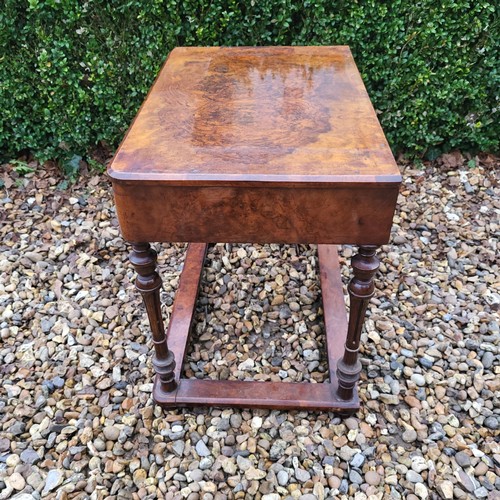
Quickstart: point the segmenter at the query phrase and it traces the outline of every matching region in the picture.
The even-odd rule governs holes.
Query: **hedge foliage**
[[[498,107],[500,33],[494,1],[476,0],[348,0],[335,2],[331,0],[246,0],[4,0],[0,12],[0,150],[4,159],[10,159],[21,150],[28,149],[41,159],[84,153],[101,141],[116,147],[170,49],[183,45],[350,45],[393,149],[431,154],[456,147],[473,150],[497,150],[500,133]]]

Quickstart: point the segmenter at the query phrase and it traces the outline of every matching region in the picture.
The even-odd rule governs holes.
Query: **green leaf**
[[[62,165],[64,174],[72,181],[75,181],[78,176],[79,170],[79,165],[82,157],[78,155],[73,155],[70,160],[63,161]]]

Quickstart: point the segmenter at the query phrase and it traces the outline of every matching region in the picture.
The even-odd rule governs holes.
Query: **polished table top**
[[[140,180],[193,185],[215,182],[261,182],[273,184],[292,183],[348,183],[400,183],[400,175],[350,51],[346,46],[331,47],[309,47],[177,48],[172,51],[118,151],[108,171],[114,181]]]

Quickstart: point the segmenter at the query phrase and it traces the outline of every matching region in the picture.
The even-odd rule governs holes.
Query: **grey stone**
[[[320,354],[318,350],[313,350],[305,349],[303,352],[303,356],[306,361],[312,361],[319,360],[320,358]]]
[[[357,419],[351,417],[344,420],[344,425],[350,430],[358,429],[359,427],[359,425]]]
[[[223,446],[221,449],[221,454],[224,456],[228,457],[232,457],[234,453],[234,448],[230,446]]]
[[[352,482],[356,484],[361,484],[363,483],[363,479],[359,473],[355,470],[351,470],[349,474],[349,480]]]
[[[419,363],[426,368],[430,369],[434,365],[434,361],[424,357],[423,357],[419,359]]]
[[[365,459],[364,455],[360,453],[357,453],[352,459],[350,463],[350,466],[355,468],[359,468],[362,467],[363,463],[364,463]]]
[[[474,495],[478,498],[484,498],[488,497],[488,491],[485,487],[481,487],[475,490],[474,491]]]
[[[210,456],[206,456],[208,457],[204,457],[200,460],[199,467],[202,470],[206,470],[211,468],[213,464],[214,461],[212,457]]]
[[[22,421],[18,421],[8,428],[8,432],[16,436],[20,435],[24,433],[26,428],[26,424]]]
[[[411,469],[407,471],[406,476],[406,480],[411,482],[414,483],[422,483],[423,481],[423,479],[421,475],[413,470],[412,471]]]
[[[292,314],[292,313],[289,307],[285,305],[280,308],[280,310],[279,315],[280,319],[287,319],[291,318]]]
[[[423,375],[414,373],[411,377],[411,379],[417,386],[422,387],[426,385],[425,379]]]
[[[229,430],[231,426],[228,418],[222,418],[218,424],[217,425],[217,430],[220,431],[225,431]]]
[[[49,471],[46,480],[42,494],[46,494],[53,490],[63,482],[64,476],[62,472],[56,469],[54,469]]]
[[[462,451],[461,451],[457,453],[456,452],[455,459],[458,465],[464,468],[468,467],[471,465],[471,461],[469,455]]]
[[[288,484],[289,478],[289,473],[284,470],[282,470],[278,472],[277,477],[278,484],[281,486],[284,486]]]
[[[404,431],[402,435],[402,439],[407,443],[412,443],[417,440],[417,432],[413,429],[409,429],[405,431]]]
[[[0,452],[5,452],[9,450],[10,450],[10,445],[11,443],[9,439],[5,438],[0,438]]]
[[[171,430],[169,430],[166,434],[168,438],[172,441],[175,441],[183,439],[186,433],[186,431],[184,430],[182,430],[174,432]]]
[[[249,469],[252,465],[252,462],[248,459],[240,455],[238,455],[236,459],[237,464],[240,470],[245,471]]]
[[[491,417],[487,417],[484,421],[484,426],[492,430],[496,430],[500,428],[500,423],[498,418],[494,416],[489,416]]]
[[[59,376],[55,376],[51,381],[54,386],[54,387],[59,389],[63,387],[64,387],[65,383],[64,379]]]
[[[348,481],[345,479],[343,479],[339,487],[339,493],[344,495],[347,494],[349,486]]]
[[[471,493],[476,489],[475,482],[470,476],[461,469],[459,469],[458,472],[461,484],[465,489]]]
[[[237,429],[241,426],[242,422],[242,418],[241,414],[237,413],[235,413],[230,416],[230,423],[231,427]]]
[[[284,440],[278,439],[273,442],[269,454],[270,459],[275,461],[281,458],[283,455],[287,447],[287,443]]]
[[[381,394],[377,397],[385,404],[391,405],[395,405],[399,404],[399,398],[397,395],[389,394]]]
[[[308,481],[311,477],[311,476],[309,472],[305,470],[300,468],[296,468],[295,471],[295,475],[296,479],[300,482],[304,482]]]
[[[27,476],[26,481],[33,489],[37,490],[43,485],[44,481],[41,475],[37,472],[33,472]]]
[[[106,440],[111,441],[117,441],[120,435],[121,430],[119,427],[115,426],[109,426],[103,428],[103,433]]]
[[[495,356],[492,352],[488,351],[486,351],[481,359],[481,363],[482,363],[486,370],[489,370],[493,365],[494,360],[495,362]]]
[[[339,452],[338,452],[342,460],[343,460],[349,463],[352,458],[358,451],[360,450],[351,448],[348,446],[342,446]]]
[[[195,447],[197,454],[201,457],[205,457],[211,455],[210,451],[207,447],[203,440],[199,440],[196,444]]]
[[[202,470],[198,469],[194,469],[190,474],[190,479],[194,482],[200,482],[202,479],[203,481],[204,474]]]
[[[413,351],[403,348],[402,350],[401,348],[400,354],[405,357],[409,358],[413,358],[414,356],[414,351]]]
[[[21,453],[20,457],[23,462],[31,465],[35,464],[41,460],[40,456],[31,448],[27,448],[22,452]]]
[[[177,456],[180,457],[182,456],[184,451],[185,445],[183,441],[179,440],[173,442],[172,449]]]

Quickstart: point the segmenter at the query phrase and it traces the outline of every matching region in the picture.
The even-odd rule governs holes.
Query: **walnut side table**
[[[108,169],[114,191],[119,222],[124,238],[132,243],[131,261],[138,273],[136,285],[143,296],[152,331],[156,377],[153,395],[156,402],[164,407],[197,405],[329,410],[346,414],[359,408],[356,384],[362,368],[357,355],[366,308],[374,290],[373,278],[379,266],[375,249],[388,242],[401,177],[348,47],[340,47],[178,48],[172,51]],[[184,379],[180,377],[208,242],[318,243],[330,380],[329,384]],[[160,301],[161,280],[156,270],[156,255],[149,242],[190,242],[167,333],[164,329]],[[359,253],[352,258],[353,277],[349,285],[350,308],[347,320],[337,255],[337,244],[359,244]]]

